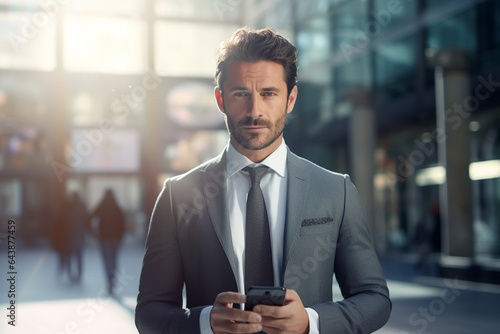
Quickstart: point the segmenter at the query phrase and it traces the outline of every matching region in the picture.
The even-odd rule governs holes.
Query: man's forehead
[[[228,62],[226,69],[227,73],[224,84],[227,84],[231,86],[243,86],[248,82],[254,80],[263,84],[268,84],[273,86],[286,85],[284,70],[283,65],[277,62],[264,60],[255,62],[238,61],[232,60]]]

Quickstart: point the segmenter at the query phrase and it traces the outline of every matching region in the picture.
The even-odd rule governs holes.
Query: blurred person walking
[[[114,194],[111,189],[107,189],[103,199],[91,215],[91,219],[97,219],[97,235],[100,245],[104,262],[109,293],[113,295],[113,276],[116,271],[117,255],[120,243],[125,231],[125,219],[124,214],[117,202]]]
[[[68,213],[69,203],[67,199],[65,198],[62,204],[63,209],[59,211],[57,216],[53,223],[51,234],[51,245],[53,249],[57,252],[59,260],[58,265],[58,274],[62,276],[68,271],[69,257],[69,234]]]
[[[81,281],[83,264],[82,255],[85,238],[85,233],[88,227],[89,219],[88,213],[85,204],[81,199],[77,191],[71,193],[71,197],[68,203],[67,212],[68,236],[66,265],[70,281],[78,283]],[[72,263],[76,263],[76,273],[73,273]]]
[[[430,272],[430,260],[432,249],[431,239],[431,235],[428,224],[425,218],[419,221],[416,228],[415,237],[416,247],[417,245],[418,256],[417,260],[415,264],[415,269],[420,272],[427,274]]]

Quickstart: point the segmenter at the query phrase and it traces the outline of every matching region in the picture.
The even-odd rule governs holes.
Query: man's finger
[[[309,319],[306,311],[297,293],[292,290],[287,290],[284,306],[280,306],[258,305],[253,308],[254,312],[262,315],[262,323],[264,331],[271,334],[282,333],[304,333],[308,332]]]
[[[262,316],[254,312],[246,311],[231,307],[235,303],[244,303],[246,300],[246,296],[240,293],[232,292],[224,292],[217,295],[215,302],[210,314],[210,323],[214,333],[255,333],[262,330]]]
[[[285,297],[284,306],[257,305],[254,307],[253,311],[267,317],[280,318],[286,318],[290,316],[289,310],[285,307],[294,302],[301,300],[297,293],[293,290],[287,289]]]
[[[211,325],[214,332],[219,333],[254,333],[262,330],[262,317],[258,314],[248,311],[244,311],[234,308],[214,307],[211,312]]]
[[[246,300],[246,296],[243,294],[235,292],[223,292],[219,294],[218,294],[215,301],[217,303],[225,305],[236,303],[244,303]]]
[[[281,318],[285,317],[284,311],[282,306],[276,306],[262,305],[258,305],[254,307],[253,312],[260,314],[263,316],[268,317],[277,318]]]
[[[257,333],[263,330],[262,324],[237,323],[233,322],[221,322],[212,325],[212,329],[214,333]]]
[[[231,308],[219,307],[217,308],[213,307],[211,313],[213,319],[218,320],[238,322],[255,323],[260,323],[262,320],[262,316],[254,312],[248,311],[243,311],[235,308]]]

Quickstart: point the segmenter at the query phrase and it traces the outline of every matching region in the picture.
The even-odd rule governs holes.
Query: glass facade
[[[477,45],[478,41],[476,27],[476,11],[474,8],[456,16],[446,19],[430,26],[427,31],[426,38],[426,47],[435,50],[446,48],[452,48],[464,50],[470,55],[472,62],[477,52]]]
[[[375,85],[377,93],[377,98],[382,100],[393,99],[415,91],[415,80],[417,69],[417,59],[418,55],[417,48],[417,37],[415,35],[379,45],[374,51],[375,73]]]
[[[429,56],[442,49],[458,49],[468,54],[468,74],[471,79],[470,97],[464,96],[472,101],[479,88],[486,97],[474,105],[474,113],[462,119],[463,126],[469,126],[471,153],[470,160],[475,257],[484,258],[500,258],[500,222],[496,208],[499,203],[498,173],[491,172],[497,160],[500,102],[493,91],[485,92],[485,82],[499,78],[498,46],[498,2],[492,1],[428,1],[406,2],[385,0],[359,1],[318,1],[306,2],[295,1],[295,41],[299,51],[299,99],[285,135],[287,142],[293,150],[329,168],[349,173],[354,169],[352,156],[356,154],[349,140],[352,113],[367,107],[374,111],[377,141],[374,153],[374,216],[375,236],[379,249],[390,251],[415,252],[417,248],[415,237],[420,224],[427,224],[434,251],[442,251],[440,200],[440,186],[446,181],[446,170],[439,166],[434,73]],[[277,19],[269,25],[278,30],[283,24]]]

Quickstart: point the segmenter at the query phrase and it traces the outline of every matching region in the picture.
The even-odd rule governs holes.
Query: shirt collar
[[[252,166],[265,165],[271,169],[281,177],[285,177],[286,164],[287,158],[287,150],[284,138],[282,142],[279,147],[260,163],[254,163],[249,159],[245,156],[236,150],[230,141],[226,148],[227,152],[226,166],[227,178],[228,179],[232,176],[237,173],[242,169],[248,166]]]

